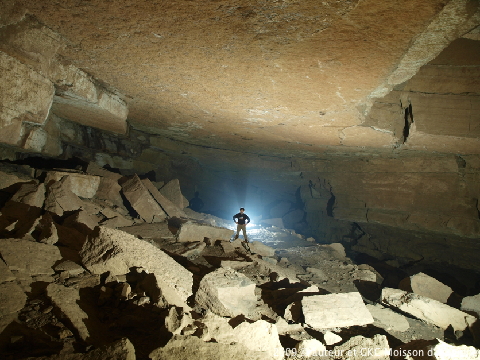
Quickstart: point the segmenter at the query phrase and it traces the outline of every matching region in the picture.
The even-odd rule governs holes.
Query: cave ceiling
[[[179,1],[101,0],[27,1],[21,1],[23,10],[62,36],[66,44],[58,50],[58,55],[117,90],[128,104],[128,122],[134,127],[191,144],[224,149],[246,150],[273,154],[363,148],[391,150],[402,144],[400,130],[387,126],[372,126],[367,119],[374,102],[415,75],[419,69],[440,54],[449,44],[477,27],[479,23],[478,1],[416,0],[407,1],[349,0],[336,1],[245,0]]]

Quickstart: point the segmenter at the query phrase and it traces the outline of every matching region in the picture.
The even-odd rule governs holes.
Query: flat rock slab
[[[389,288],[383,288],[381,298],[382,303],[395,308],[412,315],[419,319],[435,325],[443,329],[447,329],[451,325],[455,331],[462,331],[475,322],[476,318],[466,313],[435,300],[414,293],[410,293],[401,290]]]
[[[390,360],[389,351],[390,350],[388,341],[385,335],[376,334],[373,338],[368,338],[361,336],[355,336],[343,344],[334,348],[333,352],[335,355],[331,358],[336,359],[363,360]]]
[[[217,240],[229,241],[234,232],[234,231],[229,229],[196,223],[191,221],[186,221],[188,222],[183,223],[177,233],[177,241],[182,242],[189,242],[202,241],[206,238],[214,241]]]
[[[13,196],[10,200],[23,203],[35,207],[42,208],[45,200],[45,195],[46,189],[44,183],[26,183],[21,185],[19,189]]]
[[[86,241],[80,253],[83,263],[89,271],[95,274],[102,274],[108,271],[113,275],[121,275],[129,273],[131,267],[141,267],[154,275],[160,292],[159,296],[163,297],[169,304],[184,307],[188,297],[192,295],[193,275],[164,252],[153,245],[123,231],[100,226]]]
[[[82,310],[78,304],[80,297],[79,290],[75,288],[68,288],[62,285],[51,283],[53,284],[48,285],[46,291],[54,306],[58,308],[64,318],[68,319],[79,337],[85,341],[91,336],[84,322],[88,319],[88,315]]]
[[[15,275],[11,272],[9,268],[2,259],[1,261],[0,259],[0,283],[6,282],[8,281],[12,281],[16,279]]]
[[[305,296],[301,302],[306,324],[315,329],[325,329],[339,327],[345,327],[359,325],[359,326],[373,323],[374,319],[366,307],[359,292],[344,293],[323,295]]]
[[[183,209],[189,205],[188,201],[183,195],[180,187],[180,183],[178,179],[173,179],[166,184],[159,190],[161,194],[175,204],[178,208]]]
[[[71,187],[71,176],[64,176],[61,180],[51,183],[47,183],[47,196],[45,200],[45,210],[56,214],[62,216],[64,212],[69,211],[74,211],[79,209],[83,206],[83,202],[77,195],[72,192]]]
[[[158,189],[153,185],[149,179],[143,179],[142,182],[147,189],[153,197],[162,208],[169,217],[174,217],[183,218],[187,217],[184,211],[174,203],[158,191]]]
[[[10,270],[14,270],[24,275],[30,276],[47,275],[53,275],[55,271],[51,268],[58,260],[63,259],[57,246],[18,239],[0,239],[0,254]]]
[[[214,341],[218,343],[228,344],[237,343],[241,344],[250,350],[264,353],[268,357],[277,353],[282,354],[282,349],[276,325],[263,320],[259,320],[252,323],[245,321],[233,328],[229,323],[229,319],[217,315],[211,312],[207,312],[206,316],[196,321],[203,324],[205,330],[201,338],[205,341]]]
[[[480,294],[478,294],[474,296],[470,296],[463,298],[461,305],[461,310],[466,311],[475,312],[480,319]]]
[[[480,360],[480,350],[479,350],[472,346],[460,345],[462,346],[456,346],[448,344],[440,340],[437,340],[439,343],[431,347],[431,351],[433,352],[433,355],[436,360],[458,360],[456,359]]]
[[[378,327],[382,328],[386,330],[398,331],[402,332],[408,330],[410,326],[406,317],[402,315],[380,305],[372,305],[366,304],[367,308],[370,312],[375,320],[374,325]]]
[[[27,297],[25,293],[20,286],[13,282],[8,282],[6,283],[0,284],[0,332],[12,321],[18,311],[22,309],[26,303]]]
[[[277,360],[283,356],[283,350],[280,354],[280,357],[268,356],[264,353],[250,350],[242,344],[237,343],[231,344],[225,344],[213,342],[206,342],[194,336],[174,336],[166,345],[151,352],[149,356],[151,360],[162,360],[166,359],[185,360],[198,359],[221,360],[229,359],[230,360],[242,360],[246,359],[253,360]]]
[[[52,171],[48,171],[44,183],[47,184],[52,180],[56,181],[60,181],[64,176],[70,176],[70,181],[68,185],[71,191],[78,196],[85,198],[93,198],[95,195],[99,187],[101,178],[98,176],[72,172]]]
[[[252,253],[258,254],[262,256],[271,257],[275,255],[275,249],[272,248],[266,245],[259,241],[254,241],[248,244]]]
[[[412,276],[408,277],[404,279],[399,283],[398,287],[402,290],[415,293],[438,301],[446,304],[448,299],[453,292],[451,288],[434,278],[426,274],[420,272]]]
[[[206,308],[219,315],[224,316],[234,317],[242,314],[247,315],[255,309],[257,300],[255,293],[255,284],[244,275],[230,268],[220,268],[202,277],[195,299],[198,305]]]
[[[132,179],[128,180],[121,185],[123,193],[134,209],[140,216],[145,221],[149,223],[156,222],[161,222],[165,220],[166,214],[144,185],[136,174]]]

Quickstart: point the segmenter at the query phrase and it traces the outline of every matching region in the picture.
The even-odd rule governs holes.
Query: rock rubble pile
[[[154,183],[137,175],[126,177],[89,163],[83,170],[60,169],[47,170],[12,164],[2,163],[0,167],[1,212],[0,219],[0,352],[5,359],[210,359],[272,359],[297,358],[348,359],[417,359],[427,355],[435,359],[459,358],[478,359],[478,317],[480,307],[478,296],[460,297],[450,288],[431,276],[421,273],[406,278],[395,288],[384,286],[384,278],[371,265],[354,263],[346,254],[342,244],[319,245],[290,231],[301,246],[273,248],[260,241],[253,241],[248,248],[238,239],[234,241],[226,220],[191,211],[177,181]],[[269,230],[274,238],[277,227]]]

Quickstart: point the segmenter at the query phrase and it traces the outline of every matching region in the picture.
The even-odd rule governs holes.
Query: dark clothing
[[[233,220],[239,224],[240,225],[248,224],[250,222],[250,218],[244,213],[237,213],[237,214],[233,216]]]

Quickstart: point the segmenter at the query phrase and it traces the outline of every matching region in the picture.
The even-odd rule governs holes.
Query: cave
[[[391,351],[379,358],[394,358],[402,350],[428,351],[433,346],[480,347],[480,333],[475,322],[480,312],[480,4],[475,0],[380,1],[366,0],[293,2],[289,0],[146,1],[142,0],[41,2],[28,0],[0,0],[0,265],[4,274],[0,281],[0,354],[5,358],[77,359],[82,356],[105,357],[117,344],[118,359],[209,358],[287,358],[303,352],[353,350],[352,339],[363,335],[363,348],[379,345]],[[213,318],[204,311],[213,301],[205,294],[209,275],[239,276],[253,284],[264,313],[217,311],[226,330],[212,336]],[[444,326],[399,306],[388,288],[403,292],[403,298],[419,295],[414,281],[423,281],[419,288],[433,287],[436,297],[446,287],[451,290],[440,304],[470,317],[466,327],[451,322]],[[161,270],[146,256],[146,264],[129,261],[118,273],[92,260],[95,242],[109,238],[136,253],[147,243],[176,270]],[[320,325],[310,311],[332,295],[352,294],[352,299],[336,298],[335,302],[372,316],[372,322]],[[258,350],[234,337],[256,332],[247,327],[277,325],[281,345]],[[410,330],[386,329],[374,313],[381,306],[409,319]],[[247,243],[233,238],[236,226],[231,217],[242,207],[249,218]],[[56,250],[51,265],[17,265],[23,251],[30,256],[53,257],[47,250],[34,250],[33,244]],[[61,299],[71,295],[88,316],[79,326]],[[99,257],[105,261],[118,255],[120,245],[112,246]],[[190,292],[175,294],[183,280],[190,284]],[[331,343],[326,339],[333,334],[344,339]],[[61,266],[63,260],[78,270],[82,273]],[[35,266],[46,272],[29,273]],[[248,262],[247,269],[233,262]]]

